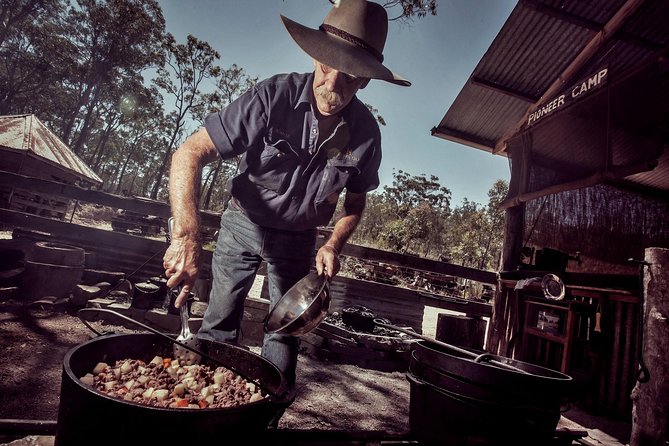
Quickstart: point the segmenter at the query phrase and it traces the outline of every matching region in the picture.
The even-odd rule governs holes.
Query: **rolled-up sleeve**
[[[251,147],[261,142],[267,122],[266,101],[255,87],[245,93],[226,107],[218,112],[209,114],[205,119],[205,127],[217,150],[221,156],[226,159],[242,154]]]

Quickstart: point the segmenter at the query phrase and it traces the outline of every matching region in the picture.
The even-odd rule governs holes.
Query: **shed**
[[[629,259],[642,260],[645,247],[669,247],[669,61],[669,2],[662,0],[520,0],[442,119],[431,130],[432,135],[510,159],[511,177],[508,196],[502,205],[506,210],[503,263],[487,349],[500,354],[529,359],[578,376],[590,402],[627,415],[631,407],[630,392],[638,365],[639,266]],[[567,284],[567,300],[548,307],[539,287],[524,286],[529,279],[555,273]]]
[[[0,170],[16,174],[68,184],[73,184],[85,188],[102,185],[100,177],[82,160],[68,148],[66,144],[51,131],[33,114],[0,116]],[[67,204],[62,198],[11,187],[0,187],[0,207],[50,217],[63,218],[67,210]]]

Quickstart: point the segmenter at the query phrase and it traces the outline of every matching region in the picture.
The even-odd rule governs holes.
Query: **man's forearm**
[[[201,179],[203,166],[215,158],[215,151],[206,131],[202,130],[193,135],[173,154],[169,180],[169,194],[171,211],[175,221],[174,236],[176,237],[194,240],[199,240],[200,234],[199,200]]]
[[[336,222],[331,235],[325,245],[332,247],[339,254],[350,237],[357,227],[361,219],[365,207],[366,199],[365,194],[351,194],[347,193],[344,205],[344,216]]]
[[[186,156],[185,152],[179,152],[184,148],[181,148],[173,154],[169,180],[169,193],[171,212],[175,222],[174,233],[174,237],[187,238],[199,238],[199,214],[198,205],[200,189],[200,182],[202,167],[192,157]]]

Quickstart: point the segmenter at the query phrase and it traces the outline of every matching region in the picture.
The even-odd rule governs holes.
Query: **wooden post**
[[[643,343],[641,347],[642,357],[648,372],[649,381],[636,383],[631,395],[633,403],[630,446],[664,446],[668,439],[667,433],[669,418],[669,381],[665,377],[669,364],[669,249],[661,248],[646,248],[645,253],[645,261],[650,264],[645,269],[643,286],[644,290],[643,315],[643,325],[642,329]]]
[[[473,317],[461,315],[454,315],[441,312],[438,316],[435,339],[460,347],[482,350],[485,336],[486,321],[480,317]]]

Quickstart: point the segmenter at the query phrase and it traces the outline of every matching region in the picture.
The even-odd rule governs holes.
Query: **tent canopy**
[[[35,115],[29,114],[25,115],[0,116],[0,150],[21,154],[34,156],[38,159],[64,170],[80,179],[96,185],[101,185],[103,181],[89,166],[67,147],[67,145],[48,129]]]

